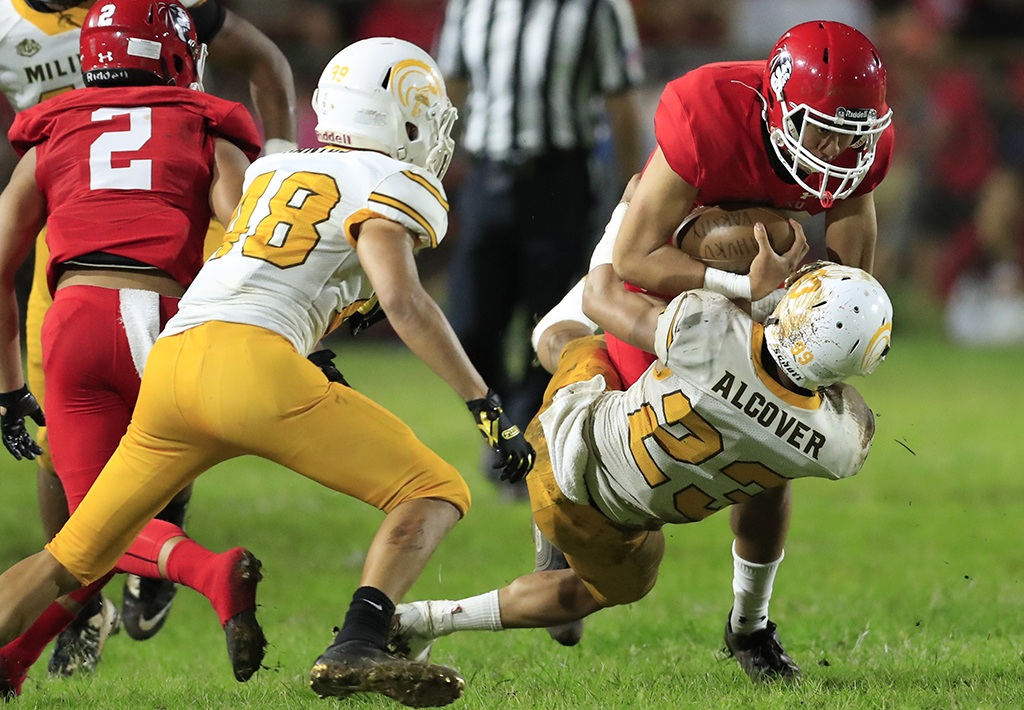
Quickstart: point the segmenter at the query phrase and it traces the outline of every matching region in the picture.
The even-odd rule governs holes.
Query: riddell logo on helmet
[[[320,131],[320,141],[336,145],[352,145],[352,140],[350,135],[331,131]]]
[[[783,101],[784,95],[784,89],[792,75],[793,71],[793,62],[792,57],[786,49],[781,48],[770,61],[769,66],[769,82],[773,92],[779,102]]]
[[[106,83],[120,81],[127,81],[129,77],[128,71],[124,69],[94,69],[86,72],[87,78],[94,83],[102,82]]]
[[[863,122],[867,121],[872,122],[877,122],[877,112],[874,108],[866,109],[852,109],[841,107],[835,111],[835,119],[838,124],[842,124],[845,121]]]

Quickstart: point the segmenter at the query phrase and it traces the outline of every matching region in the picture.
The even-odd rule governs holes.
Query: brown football
[[[776,253],[782,254],[790,249],[795,239],[795,233],[784,212],[772,208],[756,206],[723,206],[697,207],[682,223],[675,236],[675,243],[683,251],[708,266],[735,273],[747,273],[758,249],[754,234],[754,224],[761,221],[765,226],[769,240]]]

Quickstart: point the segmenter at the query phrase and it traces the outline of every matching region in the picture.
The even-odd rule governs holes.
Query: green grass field
[[[999,708],[1024,706],[1024,470],[1024,420],[1019,409],[1022,350],[967,350],[951,347],[925,326],[900,327],[900,311],[891,357],[873,377],[856,382],[879,417],[874,449],[862,474],[843,482],[801,481],[795,485],[795,511],[786,557],[777,579],[772,611],[787,649],[804,668],[804,682],[793,688],[754,688],[733,661],[720,657],[722,627],[731,602],[731,537],[726,514],[667,530],[668,550],[655,591],[635,605],[603,611],[589,620],[580,647],[559,648],[542,630],[463,633],[437,642],[434,659],[459,667],[467,678],[467,695],[453,707],[474,708],[789,708]],[[198,482],[188,525],[194,537],[217,550],[244,543],[263,560],[265,576],[259,595],[261,619],[271,642],[265,669],[245,685],[232,681],[221,631],[209,603],[191,591],[181,590],[166,628],[150,642],[134,642],[124,634],[111,639],[97,674],[64,682],[46,678],[44,657],[30,675],[19,708],[210,708],[399,707],[383,697],[319,701],[308,689],[308,667],[330,640],[357,583],[364,551],[381,514],[263,461],[247,458],[217,467]],[[337,342],[338,363],[350,382],[389,407],[464,473],[475,493],[474,507],[443,544],[410,596],[458,598],[499,586],[533,567],[527,504],[501,504],[495,490],[477,472],[478,438],[461,403],[439,380],[398,346]],[[40,546],[32,464],[12,464],[4,455],[6,512],[0,521],[0,565],[7,566]],[[110,593],[120,598],[119,578]]]

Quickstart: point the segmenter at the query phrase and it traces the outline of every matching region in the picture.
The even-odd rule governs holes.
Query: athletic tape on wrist
[[[751,286],[749,276],[728,272],[710,267],[706,267],[704,279],[704,287],[733,299],[751,299]]]

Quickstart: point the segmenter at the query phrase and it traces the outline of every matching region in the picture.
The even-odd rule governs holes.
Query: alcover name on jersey
[[[826,438],[823,434],[788,414],[755,390],[747,395],[748,385],[727,370],[711,389],[766,430],[795,448],[817,460],[821,449],[826,444]]]

